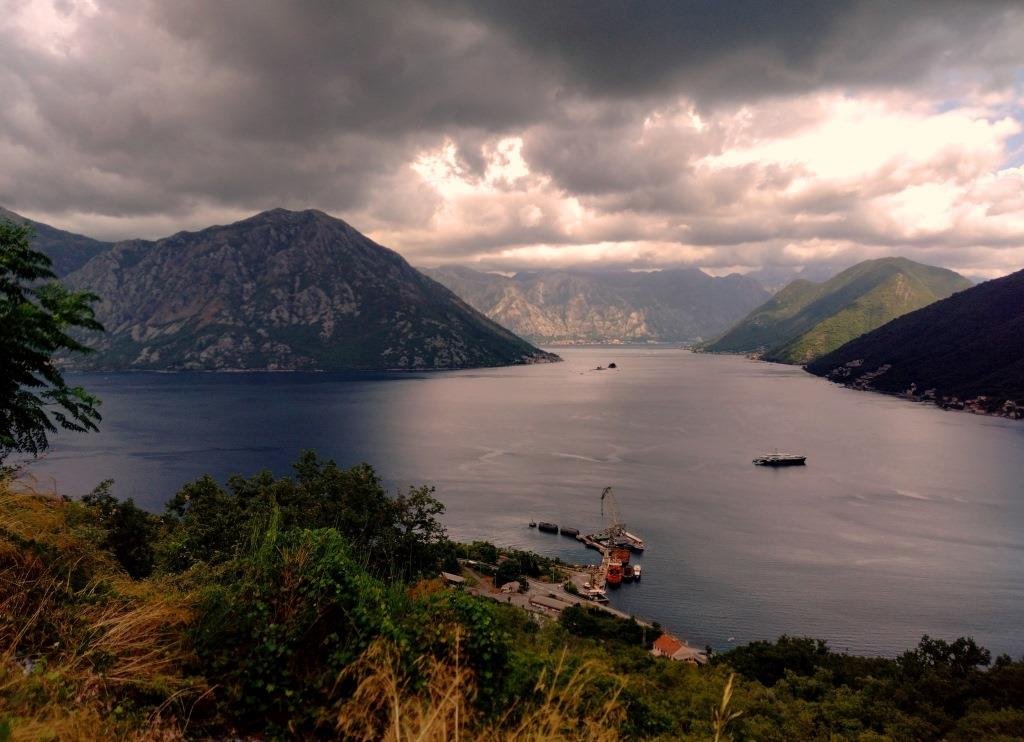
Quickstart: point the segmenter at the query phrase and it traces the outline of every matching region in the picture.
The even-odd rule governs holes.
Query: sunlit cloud
[[[318,208],[341,217],[421,265],[464,263],[509,271],[540,266],[609,265],[640,269],[693,264],[711,271],[847,262],[896,253],[985,277],[1024,267],[1024,9],[1012,2],[820,5],[795,29],[764,3],[741,20],[705,3],[651,1],[635,33],[610,48],[606,40],[620,21],[616,3],[592,2],[586,17],[575,18],[551,4],[359,3],[304,4],[137,0],[0,0],[0,83],[6,95],[0,118],[0,204],[60,227],[107,239],[156,236],[231,221],[268,207]]]

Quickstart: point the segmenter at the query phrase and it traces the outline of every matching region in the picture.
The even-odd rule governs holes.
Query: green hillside
[[[951,270],[920,264],[901,257],[863,261],[821,284],[799,279],[793,282],[704,349],[713,352],[757,353],[767,360],[795,364],[804,364],[898,317],[970,287],[970,281]]]
[[[896,393],[907,393],[949,407],[965,407],[1020,418],[1024,404],[1024,270],[1005,277],[989,281],[893,321],[849,343],[808,365],[808,371],[854,387]]]
[[[1019,740],[1024,723],[1024,662],[993,656],[972,640],[927,638],[896,658],[859,657],[832,650],[822,641],[791,636],[737,647],[701,667],[652,656],[650,648],[661,631],[581,604],[541,618],[514,604],[496,586],[526,578],[558,585],[565,564],[486,543],[458,544],[448,539],[440,522],[443,507],[428,487],[412,488],[401,497],[391,497],[372,468],[365,464],[347,470],[307,452],[289,477],[235,476],[225,486],[206,476],[184,485],[159,516],[115,498],[109,480],[81,500],[28,494],[23,484],[0,477],[0,740],[274,740],[297,739],[562,742],[761,740]],[[463,572],[465,588],[445,587],[439,571]]]

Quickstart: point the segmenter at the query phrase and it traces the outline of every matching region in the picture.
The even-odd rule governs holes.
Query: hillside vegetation
[[[756,353],[766,360],[795,364],[805,364],[876,328],[897,317],[972,286],[967,279],[949,270],[921,264],[902,258],[885,258],[862,262],[820,284],[798,279],[787,286],[718,339],[708,344],[704,349],[715,352]]]
[[[808,365],[809,372],[852,386],[894,393],[904,393],[951,407],[968,407],[1015,417],[1024,416],[1024,270],[1005,277],[989,281],[895,320],[849,343]]]
[[[995,660],[969,640],[925,640],[896,659],[854,657],[832,652],[820,641],[790,638],[741,646],[701,668],[652,657],[647,647],[657,634],[593,609],[568,609],[558,621],[538,621],[519,609],[441,585],[439,569],[458,570],[458,556],[502,560],[501,552],[486,544],[460,546],[449,541],[437,519],[443,509],[427,487],[388,497],[370,466],[345,469],[306,453],[290,477],[234,477],[224,486],[205,476],[185,486],[158,517],[114,498],[108,482],[79,502],[33,493],[24,481],[0,480],[0,738],[13,739],[337,738],[367,740],[847,739],[851,740],[1018,739],[1024,724],[1024,664],[1003,656]]]

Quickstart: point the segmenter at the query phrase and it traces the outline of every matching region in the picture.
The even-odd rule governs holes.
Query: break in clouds
[[[1024,267],[1024,9],[1015,2],[807,2],[803,3],[607,2],[235,2],[115,0],[0,0],[0,164],[0,204],[56,226],[103,238],[148,237],[235,220],[267,207],[318,208],[341,217],[421,266],[453,262],[500,270],[563,265],[700,266],[717,273],[771,266],[842,264],[894,253],[986,278]]]

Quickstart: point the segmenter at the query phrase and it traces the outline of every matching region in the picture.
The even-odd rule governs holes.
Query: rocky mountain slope
[[[807,365],[810,372],[853,387],[906,394],[947,406],[996,413],[1018,418],[1024,417],[1024,270],[1006,277],[986,282],[894,320]]]
[[[556,360],[473,310],[444,287],[413,269],[400,255],[369,240],[346,223],[317,211],[290,212],[279,208],[227,226],[215,226],[195,233],[183,232],[158,241],[129,241],[114,245],[65,278],[71,286],[93,291],[103,297],[96,314],[108,332],[87,341],[98,352],[75,360],[76,366],[94,369],[434,369],[505,365]]]
[[[112,244],[55,228],[46,224],[29,219],[0,206],[0,221],[9,221],[20,224],[30,224],[36,233],[32,241],[33,246],[48,256],[53,262],[53,270],[59,276],[64,276],[79,268],[95,256],[109,249]]]
[[[806,363],[897,317],[973,286],[969,280],[952,271],[918,263],[902,258],[885,258],[861,262],[822,283],[799,280],[792,282],[763,305],[759,307],[721,337],[705,346],[705,350],[716,352],[758,353],[767,360],[796,364]]]
[[[475,271],[464,267],[445,267],[423,270],[498,323],[535,342],[550,343],[691,341],[717,334],[770,296],[756,281],[738,275],[716,278],[695,269],[668,270],[651,272],[594,272],[560,271],[524,272],[511,277]]]

